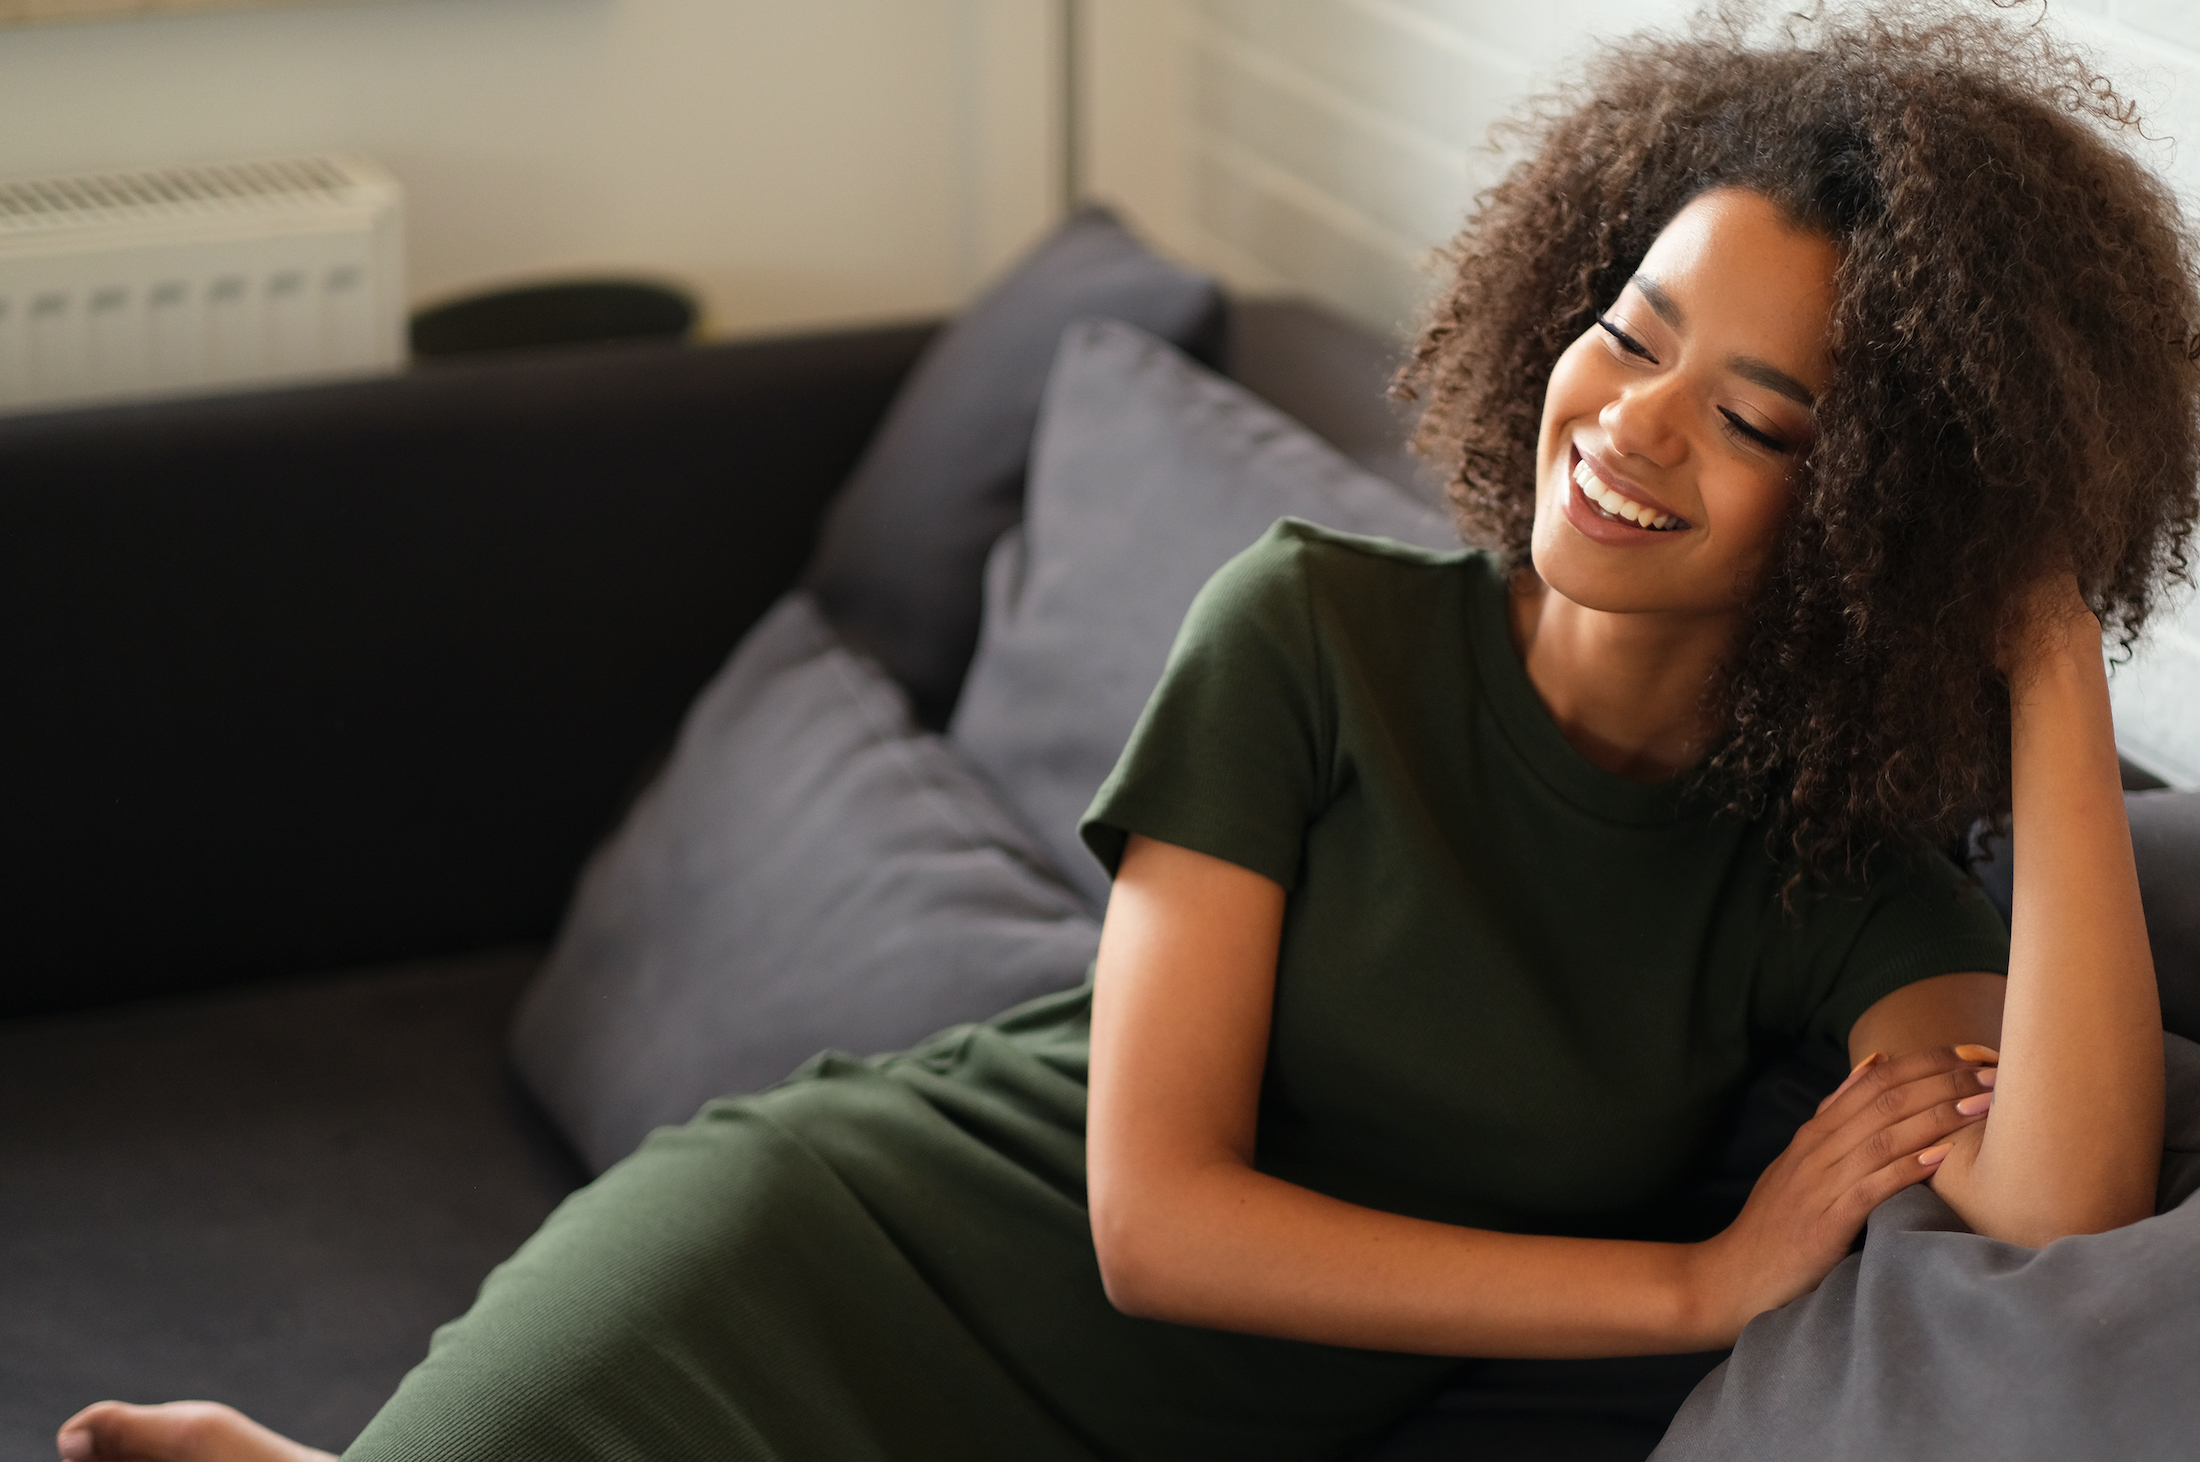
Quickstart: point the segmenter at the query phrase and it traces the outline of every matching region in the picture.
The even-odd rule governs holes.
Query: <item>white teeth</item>
[[[1571,477],[1587,499],[1610,515],[1647,528],[1663,530],[1678,526],[1681,520],[1638,504],[1605,485],[1596,475],[1585,460],[1578,461]]]

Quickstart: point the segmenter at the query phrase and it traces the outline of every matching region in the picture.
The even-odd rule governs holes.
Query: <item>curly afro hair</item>
[[[2186,227],[2171,192],[2120,144],[2138,130],[2137,111],[2079,54],[1999,14],[1914,5],[1827,18],[1788,18],[1769,40],[1731,11],[1700,22],[1687,38],[1648,36],[1605,48],[1582,83],[1500,129],[1527,153],[1477,205],[1448,256],[1456,269],[1395,389],[1424,403],[1415,445],[1444,475],[1464,536],[1527,566],[1541,401],[1555,360],[1618,294],[1663,226],[1692,198],[1716,187],[1751,188],[1841,246],[1830,340],[1836,380],[1817,407],[1817,438],[1795,470],[1793,505],[1712,701],[1722,736],[1696,778],[1740,815],[1764,816],[1797,860],[1798,876],[1859,872],[1883,846],[1952,839],[1972,818],[2009,805],[2009,706],[1995,647],[2031,583],[2068,567],[2107,628],[2127,649],[2171,579],[2190,579],[2185,548],[2194,523],[2200,326]]]

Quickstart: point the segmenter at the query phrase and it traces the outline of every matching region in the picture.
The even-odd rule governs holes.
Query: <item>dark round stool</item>
[[[699,314],[693,297],[678,289],[651,281],[590,280],[538,285],[476,295],[424,310],[411,317],[410,346],[415,360],[432,361],[475,354],[614,341],[660,340],[673,343],[688,338]]]

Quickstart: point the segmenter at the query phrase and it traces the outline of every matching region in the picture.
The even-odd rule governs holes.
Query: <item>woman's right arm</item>
[[[2011,693],[2014,846],[2023,852],[2015,864],[2008,989],[1991,1118],[1959,1141],[1934,1186],[1978,1233],[2036,1248],[2070,1234],[2101,1232],[2152,1216],[2162,1147],[2164,1092],[2159,998],[2120,780],[2100,625],[2068,574],[2041,582],[2003,655]]]
[[[1093,1014],[1087,1184],[1095,1243],[1109,1298],[1126,1313],[1199,1326],[1356,1347],[1456,1356],[1577,1357],[1696,1351],[1730,1344],[1751,1316],[1807,1292],[1842,1255],[1873,1205],[1932,1172],[1915,1155],[1975,1119],[1956,1113],[1953,1102],[1978,1090],[1971,1066],[1945,1051],[1921,1052],[1873,1067],[1810,1122],[1726,1235],[1702,1245],[1555,1238],[1463,1228],[1362,1208],[1259,1173],[1252,1164],[1285,895],[1277,883],[1217,858],[1133,835],[1120,863],[1101,942]]]

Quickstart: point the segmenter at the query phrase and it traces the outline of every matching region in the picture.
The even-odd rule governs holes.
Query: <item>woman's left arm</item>
[[[2159,1004],[2121,788],[2098,623],[2067,575],[2038,594],[2027,627],[2003,656],[2012,698],[2014,887],[2010,963],[1998,1043],[1985,1033],[1989,976],[1946,976],[1894,994],[1868,1010],[1851,1035],[1852,1052],[1901,1051],[1954,1039],[1992,1042],[2001,1051],[1988,1120],[1958,1132],[1932,1184],[1975,1232],[2036,1248],[2064,1235],[2108,1230],[2152,1215],[2161,1149],[2164,1099]]]

